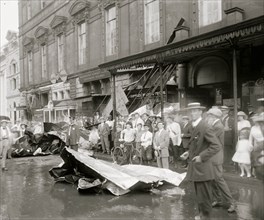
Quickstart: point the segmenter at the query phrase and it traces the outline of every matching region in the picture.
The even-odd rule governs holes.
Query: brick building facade
[[[19,28],[20,32],[19,41],[20,46],[21,86],[26,98],[27,111],[31,116],[38,115],[46,120],[58,120],[57,115],[74,114],[74,112],[82,114],[91,115],[96,111],[102,111],[111,94],[111,71],[122,72],[116,75],[116,81],[129,90],[135,90],[139,91],[146,86],[146,90],[154,86],[146,80],[150,78],[144,69],[151,68],[165,59],[164,65],[174,62],[174,67],[168,68],[171,72],[167,76],[166,80],[174,79],[176,86],[171,93],[167,91],[167,98],[174,102],[183,102],[180,97],[185,96],[191,101],[209,98],[204,101],[207,106],[215,104],[216,96],[215,85],[218,85],[222,92],[221,102],[232,98],[230,87],[232,83],[232,56],[228,50],[209,51],[205,50],[197,52],[198,44],[204,48],[206,44],[213,47],[224,38],[218,30],[231,26],[235,32],[234,25],[263,17],[264,2],[256,0],[249,1],[218,0],[214,1],[196,0],[189,1],[173,0],[121,0],[78,0],[74,1],[64,0],[55,1],[51,0],[34,1],[28,0],[19,2]],[[259,38],[243,44],[240,59],[249,60],[248,51],[259,53],[263,47],[263,41]],[[263,66],[257,58],[254,62],[254,79],[259,78],[263,72]],[[252,68],[252,60],[241,69],[239,79],[242,83],[250,78],[244,70]],[[146,82],[131,89],[130,85],[140,79],[144,73]],[[183,85],[184,91],[178,96],[179,83]],[[263,33],[263,22],[255,32]],[[189,52],[192,50],[197,50],[189,55],[184,54],[185,50]],[[239,33],[242,37],[248,35],[246,31]],[[174,47],[181,47],[179,51],[168,49]],[[204,41],[207,36],[212,41]],[[213,39],[214,33],[219,39]],[[181,58],[173,55],[182,54]],[[249,30],[250,34],[254,35],[253,31]],[[156,71],[156,78],[160,72]]]

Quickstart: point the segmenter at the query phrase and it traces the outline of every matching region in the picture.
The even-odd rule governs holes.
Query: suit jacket
[[[108,136],[110,133],[110,128],[108,124],[106,123],[102,124],[104,125],[100,124],[99,123],[98,130],[99,136],[101,136],[108,137]]]
[[[217,152],[211,159],[213,163],[213,165],[222,165],[223,163],[223,156],[224,140],[224,135],[225,131],[224,130],[224,126],[220,120],[216,122],[212,127],[213,130],[221,145],[221,147],[220,151]]]
[[[159,135],[159,131],[158,130],[155,134],[153,143],[154,147],[156,147],[160,146],[161,150],[160,151],[160,157],[169,157],[169,152],[168,147],[169,149],[169,143],[170,139],[169,136],[169,132],[164,129],[163,129],[161,133]]]
[[[68,146],[73,145],[77,145],[79,143],[80,135],[80,131],[78,126],[74,124],[75,125],[70,125],[68,129],[67,128],[66,139],[66,145]]]
[[[202,119],[197,126],[193,130],[190,138],[189,145],[189,160],[190,158],[186,179],[192,181],[197,181],[195,182],[212,180],[215,178],[213,166],[211,159],[213,155],[215,155],[221,148],[221,144],[216,136],[214,131],[208,127],[207,123]],[[196,156],[200,156],[202,161],[203,162],[195,162],[191,160]]]
[[[186,126],[182,126],[182,144],[183,148],[188,148],[188,144],[191,136],[192,127],[191,123],[187,123],[187,125]]]

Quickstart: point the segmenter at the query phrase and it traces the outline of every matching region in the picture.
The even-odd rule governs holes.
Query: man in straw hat
[[[103,153],[111,154],[110,153],[110,144],[109,140],[110,128],[108,124],[106,122],[105,124],[105,119],[102,117],[99,119],[100,123],[98,127],[98,132],[100,137]]]
[[[202,118],[202,113],[205,108],[199,103],[190,103],[186,109],[189,113],[191,117],[192,123],[192,129],[191,136],[189,142],[189,149],[190,150],[181,155],[182,159],[187,159],[189,156],[189,163],[187,172],[186,179],[193,182],[198,203],[199,217],[203,219],[210,219],[212,208],[212,187],[214,178],[215,178],[213,165],[211,159],[217,152],[221,150],[221,144],[212,129],[208,129],[208,125]]]
[[[3,171],[7,171],[8,169],[6,167],[6,159],[8,151],[9,150],[11,145],[12,137],[11,133],[7,125],[10,122],[7,120],[1,120],[0,131],[0,155],[2,155],[2,161],[1,166],[2,164],[2,169]]]
[[[223,156],[224,140],[224,127],[221,121],[222,113],[220,109],[215,108],[211,108],[207,113],[207,117],[208,123],[212,128],[215,133],[221,144],[221,150],[217,153],[211,158],[213,165],[215,175],[215,179],[213,183],[213,200],[214,200],[212,204],[213,207],[222,206],[223,202],[223,199],[228,205],[228,213],[235,212],[235,207],[234,200],[231,194],[228,186],[225,181],[223,177],[223,160],[224,154]]]
[[[75,123],[75,117],[71,116],[70,118],[70,122],[69,127],[66,134],[66,145],[70,147],[72,149],[76,151],[78,151],[78,148],[80,136],[80,132],[79,128]]]

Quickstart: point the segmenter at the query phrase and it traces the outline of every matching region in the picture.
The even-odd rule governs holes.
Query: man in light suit
[[[0,154],[2,157],[2,161],[1,166],[2,164],[2,169],[3,171],[7,171],[8,169],[6,167],[6,160],[8,151],[10,148],[12,141],[12,136],[11,132],[7,126],[7,123],[10,121],[4,120],[1,121],[0,132]]]
[[[100,137],[103,153],[111,154],[110,153],[110,144],[109,140],[110,128],[108,124],[104,122],[106,121],[105,120],[102,116],[100,119],[100,123],[98,127],[98,132]]]
[[[213,165],[211,159],[215,154],[221,150],[221,144],[215,134],[215,133],[202,118],[203,109],[206,107],[201,106],[200,103],[189,103],[187,109],[192,119],[192,131],[191,136],[189,142],[189,150],[182,155],[182,159],[187,159],[189,155],[189,163],[187,172],[186,179],[194,183],[194,185],[197,201],[198,203],[199,217],[203,219],[210,219],[212,208],[212,187],[214,178],[215,178]]]
[[[66,145],[70,147],[72,149],[76,151],[78,151],[78,148],[80,136],[80,132],[79,128],[75,123],[75,119],[74,117],[70,117],[70,122],[66,135]]]
[[[222,205],[222,199],[227,202],[228,206],[228,213],[235,212],[235,210],[234,199],[233,199],[228,186],[225,181],[223,177],[223,159],[224,137],[224,133],[225,131],[224,126],[221,121],[222,114],[221,110],[220,110],[216,108],[211,108],[207,113],[207,117],[208,123],[213,129],[215,133],[221,144],[221,150],[211,158],[215,172],[215,179],[213,183],[213,200],[214,200],[212,204],[213,207],[220,206]]]
[[[166,168],[169,169],[169,143],[170,139],[168,131],[167,132],[164,128],[164,123],[162,122],[160,122],[156,125],[158,126],[158,130],[155,134],[153,144],[153,146],[155,150],[155,154],[157,158],[157,161],[158,167],[162,168]]]

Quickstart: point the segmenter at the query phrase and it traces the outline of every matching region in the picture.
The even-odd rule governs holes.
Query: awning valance
[[[125,69],[134,66],[139,67],[143,65],[156,63],[160,61],[164,62],[169,61],[174,58],[176,62],[183,61],[189,59],[194,56],[207,54],[219,50],[225,49],[231,46],[230,45],[229,41],[239,37],[239,45],[248,42],[252,42],[258,39],[263,39],[264,35],[264,16],[261,16],[254,19],[249,20],[236,24],[193,37],[189,38],[188,39],[170,44],[151,50],[136,54],[126,57],[99,65],[100,68],[110,70]]]
[[[97,80],[100,80],[108,78],[110,78],[110,72],[109,72],[106,70],[102,70],[98,68],[96,69],[87,71],[79,73],[78,76],[79,74],[79,80],[81,84],[90,82]]]

